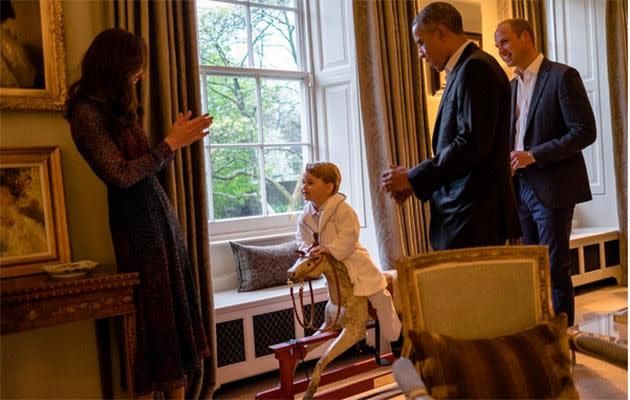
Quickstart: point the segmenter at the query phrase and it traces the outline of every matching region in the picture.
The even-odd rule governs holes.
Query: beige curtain
[[[526,19],[532,25],[536,39],[535,43],[538,50],[544,54],[547,54],[546,41],[547,30],[546,27],[546,14],[544,0],[511,0],[512,15],[513,17]]]
[[[623,284],[627,286],[627,237],[628,231],[627,226],[628,222],[627,209],[628,204],[627,189],[627,176],[628,166],[627,161],[628,140],[627,117],[628,104],[627,100],[628,92],[628,63],[627,18],[627,2],[622,0],[607,0],[606,7],[607,51],[609,83],[609,92],[611,111],[611,120],[614,151],[614,167],[616,179],[618,217],[621,235],[620,245],[623,276]]]
[[[414,197],[403,206],[398,206],[380,190],[380,173],[392,164],[412,167],[430,155],[430,139],[425,116],[422,68],[417,56],[417,50],[411,35],[411,23],[418,10],[414,0],[353,0],[359,87],[361,102],[362,125],[364,130],[371,197],[382,268],[392,268],[396,260],[403,255],[410,255],[429,251],[428,233],[429,215],[428,205],[419,203]]]
[[[153,143],[161,141],[168,132],[177,114],[190,109],[194,115],[200,115],[201,108],[196,25],[195,1],[181,1],[117,0],[112,3],[116,27],[130,31],[144,38],[148,46],[148,64],[147,77],[141,87],[140,100],[145,112],[143,124]],[[201,307],[201,313],[205,323],[212,354],[214,338],[214,309],[209,250],[207,203],[207,194],[203,143],[199,142],[176,152],[175,160],[160,179],[177,213],[192,260]],[[187,398],[209,398],[214,390],[216,378],[216,367],[213,356],[206,359],[202,376],[191,377],[187,390]]]

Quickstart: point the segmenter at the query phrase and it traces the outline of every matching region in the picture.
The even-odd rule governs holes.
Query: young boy
[[[386,289],[386,279],[371,259],[366,249],[359,243],[360,225],[355,211],[345,200],[345,195],[338,193],[341,180],[340,172],[335,164],[328,162],[315,162],[307,164],[303,178],[302,193],[306,202],[304,209],[298,220],[297,239],[300,249],[312,256],[328,254],[345,264],[353,286],[353,293],[357,296],[366,296],[376,311],[383,336],[386,340],[393,341],[399,337],[401,324],[396,313],[390,293]]]

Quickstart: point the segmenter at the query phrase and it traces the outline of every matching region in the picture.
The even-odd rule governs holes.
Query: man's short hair
[[[461,15],[455,7],[448,3],[442,2],[434,2],[429,4],[416,15],[413,21],[412,26],[424,27],[435,26],[439,24],[443,25],[455,34],[464,34],[462,19]]]
[[[535,45],[535,36],[533,28],[529,21],[521,18],[513,18],[511,19],[507,19],[500,24],[508,24],[513,32],[519,37],[521,36],[524,31],[528,32],[531,38],[533,44]]]

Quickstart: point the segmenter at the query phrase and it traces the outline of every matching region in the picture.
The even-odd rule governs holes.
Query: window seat
[[[288,285],[284,285],[245,292],[238,292],[239,282],[236,268],[229,242],[211,243],[211,265],[213,279],[217,358],[217,381],[219,385],[278,369],[278,363],[268,346],[305,336],[304,329],[300,326],[295,317]],[[312,282],[316,306],[315,319],[317,325],[322,323],[325,304],[328,298],[328,293],[324,277]],[[251,241],[238,240],[241,243],[263,245],[277,244],[291,239],[293,236]],[[311,297],[306,283],[303,296],[307,317],[310,310]],[[327,347],[323,345],[305,357],[309,360],[320,356]],[[299,308],[298,290],[294,290],[297,304]],[[304,320],[303,312],[299,311],[300,319]]]

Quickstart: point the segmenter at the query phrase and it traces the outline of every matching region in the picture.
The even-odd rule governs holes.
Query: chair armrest
[[[407,357],[400,357],[393,363],[392,370],[395,379],[400,389],[408,400],[420,400],[431,399],[421,378],[418,374],[412,362]]]
[[[628,368],[628,350],[626,346],[586,333],[579,333],[570,335],[570,347],[574,350],[594,357],[626,369]]]

